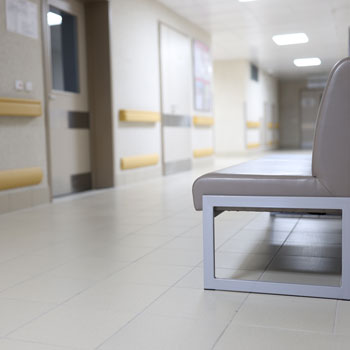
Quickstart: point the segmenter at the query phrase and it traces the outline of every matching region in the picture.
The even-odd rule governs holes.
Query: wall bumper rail
[[[211,156],[215,153],[214,152],[213,148],[207,148],[203,149],[197,149],[193,150],[193,156],[196,158],[206,157]]]
[[[6,98],[0,98],[0,116],[9,116],[32,117],[37,117],[42,115],[42,108],[41,101],[37,100],[28,99]]]
[[[214,119],[213,117],[203,116],[194,116],[193,119],[193,124],[196,126],[210,126],[214,125]]]
[[[32,186],[37,185],[41,183],[43,178],[43,173],[42,169],[37,167],[31,168],[18,169],[4,170],[0,170],[0,190],[7,190],[22,187]]]
[[[246,147],[248,148],[246,149],[256,149],[260,147],[262,145],[259,143],[248,143]]]
[[[156,112],[148,111],[126,110],[120,110],[119,113],[119,120],[123,122],[128,122],[149,123],[155,123],[160,121],[160,113]]]
[[[246,125],[248,129],[260,128],[260,124],[261,125],[259,121],[248,121],[247,120]]]
[[[122,170],[132,169],[142,167],[157,165],[159,161],[159,155],[157,154],[147,154],[149,155],[130,156],[121,158],[120,162],[120,166]]]

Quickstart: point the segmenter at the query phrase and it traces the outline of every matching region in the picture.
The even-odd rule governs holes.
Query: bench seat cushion
[[[321,183],[317,178],[312,176],[311,157],[302,155],[286,156],[271,156],[251,161],[217,171],[206,174],[198,178],[193,185],[193,193],[194,205],[196,210],[202,210],[202,195],[251,196],[302,196],[307,197],[312,196],[327,197],[332,195]]]

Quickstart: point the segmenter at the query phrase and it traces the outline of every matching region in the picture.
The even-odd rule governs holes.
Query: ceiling
[[[327,74],[336,61],[343,57],[348,55],[350,16],[350,0],[260,0],[249,2],[240,2],[236,0],[158,0],[173,11],[193,22],[211,34],[212,38],[212,54],[214,60],[241,59],[247,59],[255,63],[268,72],[280,78],[296,78]],[[272,36],[278,34],[295,33],[304,32],[309,36],[309,42],[305,44],[288,46],[277,46],[272,40]],[[293,63],[294,58],[319,57],[323,61],[320,67],[296,68]]]

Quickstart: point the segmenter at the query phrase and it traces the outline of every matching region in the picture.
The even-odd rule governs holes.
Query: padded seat
[[[196,210],[202,210],[202,195],[250,196],[293,196],[320,197],[331,196],[330,192],[323,186],[319,179],[312,176],[311,156],[297,155],[284,155],[281,157],[276,157],[272,156],[243,163],[217,171],[209,173],[198,178],[193,185],[193,191],[194,205]]]

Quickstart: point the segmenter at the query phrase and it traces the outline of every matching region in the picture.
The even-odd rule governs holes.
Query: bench
[[[315,132],[312,157],[269,157],[241,164],[201,176],[193,183],[193,196],[195,209],[203,212],[204,288],[206,289],[318,297],[342,299],[350,299],[350,157],[349,153],[350,147],[350,58],[345,58],[337,63],[331,71],[320,105]],[[285,283],[215,278],[215,255],[214,222],[215,216],[226,210],[278,211],[323,212],[341,212],[342,218],[342,277],[340,286],[325,286]]]

